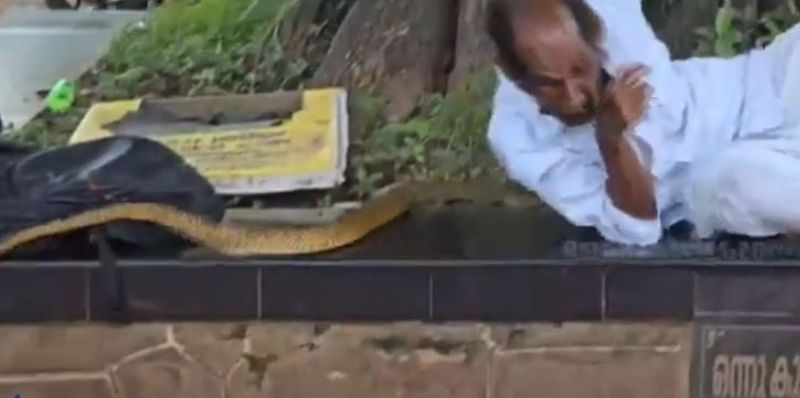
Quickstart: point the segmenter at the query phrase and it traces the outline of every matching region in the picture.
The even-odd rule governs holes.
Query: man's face
[[[536,16],[521,15],[514,18],[513,27],[517,54],[528,72],[523,85],[537,100],[543,112],[557,118],[566,124],[571,126],[585,124],[593,119],[601,97],[601,77],[602,65],[601,58],[597,51],[582,38],[574,21],[564,9],[554,9],[552,15],[540,13]]]

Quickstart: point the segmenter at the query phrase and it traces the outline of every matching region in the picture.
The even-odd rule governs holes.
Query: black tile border
[[[431,275],[428,269],[420,267],[371,267],[363,269],[351,267],[314,267],[280,266],[278,267],[260,267],[260,319],[300,320],[309,319],[321,320],[376,321],[424,320],[429,318],[431,296]]]
[[[762,269],[743,269],[728,270],[720,269],[697,274],[696,309],[698,317],[712,321],[728,321],[752,323],[770,323],[793,324],[800,323],[800,268],[772,268]]]
[[[432,280],[431,321],[474,321],[507,322],[522,321],[533,322],[594,321],[603,319],[603,269],[589,267],[541,267],[518,265],[504,266],[446,267],[431,270]]]
[[[79,321],[84,321],[88,319],[88,275],[86,269],[79,267],[52,267],[48,266],[26,267],[5,267],[0,263],[0,323],[25,323]]]
[[[459,261],[298,261],[280,260],[218,261],[183,263],[177,261],[119,262],[112,271],[93,262],[31,263],[0,263],[0,323],[29,323],[75,321],[117,322],[262,320],[367,322],[400,321],[562,322],[577,321],[700,321],[800,323],[800,282],[800,262],[769,262],[653,261],[631,260]]]
[[[104,269],[100,268],[89,270],[89,285],[90,320],[111,322],[184,320],[191,321],[217,321],[258,319],[258,276],[261,270],[257,267],[229,265],[197,267],[154,265],[118,267],[118,296],[107,293],[116,287],[109,286],[111,282],[103,275]]]
[[[616,267],[607,270],[605,276],[604,302],[605,306],[604,315],[607,320],[639,321],[644,320],[679,320],[688,321],[693,319],[695,314],[695,272],[681,268]]]

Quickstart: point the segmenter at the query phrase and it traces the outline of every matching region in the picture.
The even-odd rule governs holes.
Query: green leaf
[[[271,20],[275,20],[279,21],[282,18],[274,18],[277,16],[288,14],[292,7],[296,7],[297,2],[293,0],[289,2],[272,0],[251,0],[250,4],[240,17],[240,22],[263,22]]]
[[[722,35],[729,30],[733,28],[734,21],[736,20],[737,15],[737,11],[730,2],[731,1],[726,0],[725,4],[719,9],[716,15],[715,24],[715,31],[717,35]]]
[[[419,119],[412,119],[407,121],[394,123],[387,125],[380,131],[385,134],[412,134],[416,136],[426,136],[431,131],[431,123],[429,120]]]
[[[780,28],[775,20],[774,20],[770,18],[766,17],[761,20],[762,25],[768,30],[770,36],[774,37],[782,33],[783,29]]]

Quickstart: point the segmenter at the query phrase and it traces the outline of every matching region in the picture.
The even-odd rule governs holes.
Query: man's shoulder
[[[494,101],[493,117],[494,122],[490,128],[489,136],[501,136],[496,138],[500,138],[507,135],[510,119],[513,119],[522,124],[526,135],[548,142],[552,141],[552,137],[563,133],[564,125],[556,119],[542,113],[535,98],[520,88],[498,69],[498,81]]]
[[[597,13],[602,18],[611,18],[624,17],[638,14],[642,12],[642,0],[585,0],[585,3]]]
[[[500,107],[508,107],[527,116],[534,116],[540,114],[540,109],[535,97],[524,91],[513,81],[499,69],[497,69],[497,85],[494,97],[494,104],[495,108]]]

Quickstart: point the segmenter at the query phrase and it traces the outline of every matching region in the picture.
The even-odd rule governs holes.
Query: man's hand
[[[622,69],[618,75],[607,87],[597,113],[597,132],[600,138],[612,138],[619,137],[637,124],[642,117],[647,108],[652,90],[646,82],[645,77],[650,70],[644,65],[634,65]]]
[[[629,141],[621,138],[639,122],[647,108],[651,91],[644,78],[649,71],[645,66],[637,65],[624,69],[607,87],[597,115],[597,132],[596,136],[608,175],[606,190],[611,200],[619,209],[636,218],[651,220],[657,218],[658,213],[655,197],[654,181],[648,169],[643,166]]]

